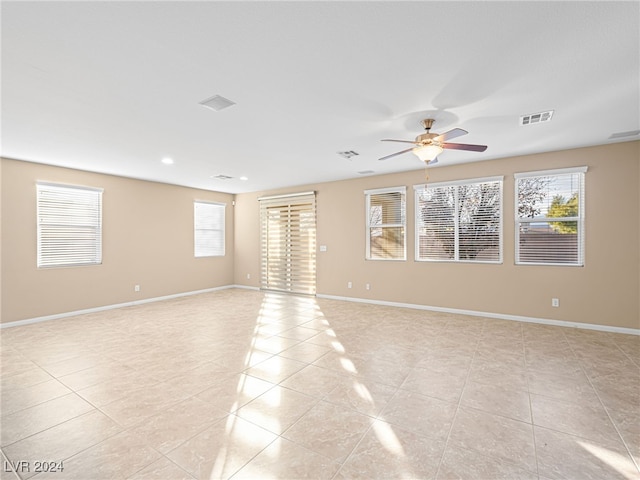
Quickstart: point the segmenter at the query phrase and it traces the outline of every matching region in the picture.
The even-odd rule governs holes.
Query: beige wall
[[[1,274],[2,270],[2,245],[3,241],[2,236],[2,220],[3,216],[2,211],[2,194],[1,196],[2,191],[0,190],[0,324],[2,321],[2,304],[3,306],[2,297],[3,299],[2,290],[2,279],[3,275]],[[0,158],[0,189],[2,184],[2,179],[3,163]]]
[[[2,323],[234,284],[260,287],[259,196],[316,190],[318,209],[318,245],[327,245],[327,252],[318,252],[317,293],[457,309],[640,329],[640,141],[430,169],[431,182],[504,175],[504,263],[499,265],[414,262],[414,206],[412,185],[424,183],[424,170],[237,195],[235,209],[230,195],[4,159],[0,165],[2,253],[1,257]],[[590,167],[586,175],[586,266],[579,267],[514,266],[514,186],[513,173],[584,165]],[[51,269],[36,269],[35,181],[39,180],[91,186],[104,188],[103,265],[87,267]],[[407,262],[365,261],[364,189],[406,185],[408,189]],[[193,255],[193,199],[226,202],[226,257],[195,259]],[[560,308],[551,308],[551,297],[560,298]],[[141,292],[134,293],[134,284],[141,284]]]
[[[2,263],[2,323],[192,291],[233,284],[233,262],[234,256],[232,195],[49,166],[12,160],[2,159],[1,193]],[[36,184],[38,180],[103,188],[103,264],[96,266],[40,269],[36,268]],[[206,200],[226,203],[226,255],[222,257],[193,258],[193,200]],[[134,292],[135,283],[141,286],[141,292]]]
[[[414,210],[413,185],[425,183],[424,170],[377,176],[236,196],[236,239],[235,283],[259,287],[260,260],[258,196],[312,190],[317,191],[317,229],[318,245],[327,245],[327,251],[317,253],[317,293],[322,294],[416,304],[430,306],[640,329],[640,305],[638,296],[640,289],[640,142],[627,142],[618,144],[556,152],[430,169],[430,182],[504,175],[504,262],[499,265],[414,262]],[[586,177],[586,247],[584,267],[527,266],[514,264],[514,173],[584,165],[589,167]],[[407,262],[365,261],[365,189],[401,186],[407,185]],[[551,297],[560,298],[560,308],[551,307]],[[365,283],[371,283],[371,290],[365,290]],[[353,289],[346,288],[349,281],[353,282]]]

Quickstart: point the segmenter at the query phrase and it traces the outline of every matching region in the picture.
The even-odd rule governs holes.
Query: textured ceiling
[[[402,149],[404,144],[382,143],[381,138],[411,139],[421,132],[420,119],[435,117],[435,133],[459,126],[471,132],[455,142],[488,144],[486,153],[447,150],[438,159],[444,165],[638,139],[638,134],[610,140],[611,134],[640,130],[640,4],[636,2],[75,2],[2,2],[2,155],[6,157],[233,193],[358,177],[361,170],[378,174],[422,168],[419,160],[410,153],[379,163],[378,158]],[[554,110],[552,122],[524,127],[519,126],[519,115]],[[218,93],[237,104],[216,113],[198,103]],[[345,160],[336,152],[354,149],[359,155]],[[161,164],[162,157],[172,157],[174,165]],[[221,174],[234,177],[226,181],[211,178]]]

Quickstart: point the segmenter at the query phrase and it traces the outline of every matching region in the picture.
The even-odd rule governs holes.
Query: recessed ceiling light
[[[170,157],[166,157],[161,160],[161,161],[163,164],[170,165],[174,163],[173,159],[169,158]]]
[[[240,180],[245,181],[249,180],[247,179],[249,178],[245,176],[241,176],[240,179]]]

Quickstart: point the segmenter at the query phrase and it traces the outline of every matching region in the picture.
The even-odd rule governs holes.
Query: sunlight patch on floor
[[[282,406],[282,388],[271,388],[265,391],[265,381],[250,375],[241,375],[237,388],[237,399],[234,403],[232,412],[241,406],[242,420],[234,414],[229,415],[226,422],[224,444],[218,453],[211,474],[211,479],[223,477],[228,474],[226,470],[233,454],[233,446],[238,444],[260,446],[266,443],[271,446],[265,451],[276,463],[282,454],[282,440],[279,436],[275,441],[269,443],[271,432],[280,434],[282,426],[279,417],[279,410]],[[316,322],[321,319],[321,325],[327,328],[323,331],[330,339],[329,344],[338,355],[341,367],[352,376],[359,373],[353,361],[348,357],[346,348],[338,339],[338,335],[320,310],[314,299],[302,299],[293,297],[297,303],[291,307],[290,299],[277,295],[266,295],[260,308],[249,349],[245,356],[245,365],[275,376],[283,372],[283,359],[276,354],[267,353],[268,347],[272,348],[281,340],[281,346],[285,346],[284,340],[275,333],[280,326],[287,326],[291,321],[291,328],[301,325],[300,320],[309,315],[309,322]],[[389,424],[381,421],[374,421],[372,427],[375,435],[382,447],[392,454],[398,462],[395,467],[404,479],[414,476],[401,443]],[[369,388],[358,379],[354,378],[352,389],[359,402],[375,408],[375,401]],[[240,401],[247,398],[261,399],[259,404],[267,408],[252,407],[252,402],[242,407]],[[271,478],[267,472],[260,471],[261,478]]]
[[[638,479],[638,472],[633,463],[629,457],[623,456],[618,453],[599,446],[594,445],[583,441],[576,442],[584,449],[604,463],[616,471],[627,479]]]

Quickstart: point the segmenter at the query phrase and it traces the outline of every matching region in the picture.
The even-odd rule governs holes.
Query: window
[[[37,186],[37,267],[53,267],[102,264],[102,189],[69,186],[38,182]]]
[[[587,170],[586,166],[576,168],[516,174],[516,264],[584,265],[584,175]]]
[[[389,188],[365,191],[367,216],[366,260],[406,260],[405,230],[406,224],[406,187]]]
[[[225,204],[196,201],[194,203],[194,253],[196,257],[224,256],[225,252]]]
[[[502,177],[488,178],[414,186],[416,201],[416,261],[450,261],[500,263],[502,258]]]

